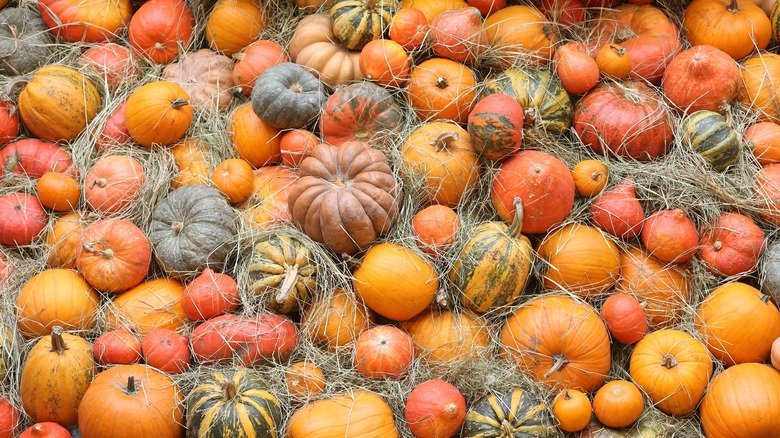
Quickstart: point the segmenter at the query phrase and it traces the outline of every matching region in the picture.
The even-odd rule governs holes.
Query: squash
[[[418,8],[405,6],[398,10],[393,17],[390,24],[388,35],[391,40],[397,43],[406,50],[411,52],[422,47],[429,31],[429,20],[424,12]],[[458,3],[462,0],[454,0]],[[465,2],[462,7],[466,7]]]
[[[293,220],[288,206],[289,196],[298,177],[297,173],[283,166],[271,166],[260,167],[254,171],[253,192],[249,198],[242,206],[241,216],[244,221],[254,228],[261,230],[274,225],[288,224]]]
[[[741,155],[741,148],[740,139],[736,132],[727,122],[723,116],[715,112],[707,110],[701,110],[693,113],[684,118],[681,124],[683,135],[683,142],[688,145],[699,154],[717,171],[723,171],[738,163]]]
[[[359,51],[350,51],[341,46],[333,32],[333,28],[330,16],[325,14],[312,14],[301,19],[290,41],[289,48],[290,60],[305,67],[313,73],[327,86],[331,88],[362,80],[362,76],[359,65]]]
[[[299,237],[277,233],[268,235],[254,245],[252,256],[248,269],[250,281],[249,292],[259,295],[264,305],[275,312],[288,314],[298,311],[308,300],[309,296],[315,293],[317,289],[316,275],[317,269],[312,252],[307,246],[306,242]]]
[[[260,76],[255,83],[252,94],[252,108],[257,116],[263,121],[275,129],[304,128],[316,120],[326,99],[323,85],[316,77],[299,65],[291,63],[283,63],[268,68]]]
[[[381,38],[389,24],[395,11],[394,2],[390,0],[334,0],[330,12],[334,34],[345,48],[352,50],[361,50],[368,42]]]
[[[341,392],[329,397],[310,402],[297,410],[293,413],[287,425],[287,438],[328,438],[333,437],[356,438],[366,436],[378,438],[398,438],[400,435],[395,425],[392,411],[383,398],[375,393],[360,389]]]
[[[46,172],[38,181],[36,185],[36,192],[39,200],[42,206],[55,211],[71,211],[77,207],[81,196],[81,190],[79,186],[79,182],[72,176],[63,173],[53,172]]]
[[[423,13],[428,22],[430,22],[441,13],[447,10],[462,8],[466,8],[470,5],[463,0],[401,0],[401,7],[404,8],[414,7]]]
[[[313,299],[311,303],[304,309],[301,320],[302,331],[311,342],[330,351],[340,351],[354,343],[360,334],[369,328],[373,315],[367,308],[353,293],[340,289],[336,289],[330,294],[320,294]]]
[[[697,252],[699,241],[698,233],[693,223],[682,209],[677,208],[672,210],[662,210],[652,213],[645,221],[641,235],[642,245],[656,258],[662,261],[681,264],[691,259]]]
[[[554,52],[557,39],[546,17],[536,7],[521,5],[513,5],[501,9],[488,16],[484,23],[484,30],[489,48],[487,52],[495,65],[505,68],[510,67],[520,59],[533,66],[540,66],[548,63]]]
[[[737,96],[741,81],[739,65],[728,54],[717,48],[709,45],[699,45],[679,53],[670,61],[665,70],[662,83],[664,94],[679,114],[688,114],[701,110],[720,112],[723,107],[733,101]]]
[[[102,334],[95,340],[93,350],[93,356],[96,363],[101,366],[122,365],[126,365],[138,363],[142,360],[141,349],[141,343],[132,331],[126,328],[119,328],[119,329],[107,331]]]
[[[251,96],[254,84],[258,77],[269,67],[290,61],[285,49],[281,47],[278,43],[268,40],[259,40],[247,46],[241,51],[232,55],[232,57],[236,62],[232,74],[233,83],[237,86],[241,88],[241,92],[247,96]]]
[[[19,436],[19,438],[39,438],[43,437],[50,438],[71,438],[72,436],[69,430],[53,422],[43,422],[41,423],[37,423],[24,430]]]
[[[620,80],[625,78],[631,73],[631,60],[625,48],[618,44],[613,42],[605,45],[600,49],[596,57],[596,62],[600,72],[605,77],[614,80]]]
[[[13,173],[26,176],[33,179],[39,178],[48,172],[62,173],[71,176],[76,176],[76,167],[67,151],[53,142],[28,138],[7,143],[0,151],[0,162],[3,166],[0,170],[3,176]]]
[[[335,91],[325,102],[319,121],[319,128],[323,142],[338,146],[350,141],[366,142],[376,146],[389,144],[392,133],[396,132],[401,124],[402,112],[399,106],[395,102],[390,92],[372,83],[364,81],[359,83],[344,86]]]
[[[487,358],[492,355],[491,335],[485,324],[485,320],[466,310],[455,312],[447,310],[442,310],[434,306],[409,320],[402,322],[401,326],[410,334],[415,344],[415,355],[425,361],[426,365],[434,371],[441,373],[445,372],[452,367]]]
[[[368,81],[374,82],[385,88],[398,88],[402,86],[408,77],[411,67],[411,58],[403,47],[396,42],[388,39],[372,40],[361,50],[358,61],[361,73]]]
[[[467,413],[461,434],[461,438],[475,438],[492,436],[499,437],[520,437],[524,436],[547,437],[556,436],[556,429],[544,402],[522,388],[514,388],[507,391],[483,396],[474,403]]]
[[[776,239],[768,244],[765,252],[760,260],[758,275],[760,282],[762,292],[772,298],[776,303],[780,302],[780,267],[777,262],[780,262],[780,244]]]
[[[135,12],[130,21],[127,38],[131,47],[148,60],[157,64],[167,64],[174,60],[179,54],[189,46],[192,40],[195,21],[192,10],[185,0],[152,0],[143,3]]]
[[[185,314],[188,318],[195,321],[208,319],[237,310],[241,302],[237,282],[229,275],[215,272],[206,267],[201,273],[186,285],[182,298],[182,307]]]
[[[766,249],[765,235],[762,229],[749,217],[736,212],[724,212],[703,232],[699,244],[699,257],[708,271],[716,275],[725,276],[737,276],[751,272],[756,268],[759,259]]]
[[[237,153],[238,157],[243,159],[256,168],[279,163],[281,159],[280,142],[280,133],[278,129],[272,127],[257,116],[254,111],[250,102],[238,107],[230,116],[228,129],[230,141]]]
[[[157,328],[146,333],[141,344],[142,355],[146,364],[170,375],[180,374],[189,370],[190,362],[190,358],[189,339],[166,328]]]
[[[584,197],[592,197],[598,194],[604,189],[607,184],[609,176],[608,168],[599,160],[586,159],[579,162],[573,167],[571,171],[577,193]]]
[[[557,424],[560,429],[565,432],[578,432],[586,428],[591,421],[593,414],[593,410],[591,402],[587,395],[580,391],[569,389],[563,389],[555,398],[552,404],[551,408]]]
[[[252,166],[246,160],[239,158],[231,158],[221,161],[214,170],[211,179],[211,185],[227,197],[229,203],[234,204],[246,201],[250,197],[253,192],[254,175]]]
[[[263,8],[263,2],[259,0],[220,0],[214,6],[208,16],[205,29],[205,38],[211,49],[222,53],[226,56],[231,57],[246,47],[262,33],[267,25],[268,17]]]
[[[87,174],[84,183],[84,196],[87,205],[91,210],[101,213],[119,213],[127,210],[139,200],[146,177],[143,165],[133,157],[126,155],[109,155],[98,159]]]
[[[183,56],[176,62],[167,65],[163,71],[163,79],[175,83],[181,87],[189,97],[190,103],[195,109],[203,111],[218,110],[223,110],[229,107],[232,102],[233,74],[234,63],[232,59],[208,49],[201,49]]]
[[[2,396],[0,399],[0,437],[5,438],[15,438],[17,430],[23,422],[23,413],[16,407],[16,403],[11,401],[8,397]]]
[[[102,0],[91,2],[84,2],[69,0],[39,0],[37,3],[38,9],[45,23],[53,33],[64,41],[74,43],[116,41],[127,26],[133,11],[132,0]]]
[[[11,246],[20,246],[32,244],[42,232],[48,223],[48,216],[37,197],[25,193],[11,192],[0,196],[0,217],[5,218],[0,224],[0,244]]]
[[[756,112],[758,117],[757,121],[763,121],[780,122],[780,108],[777,104],[777,95],[780,90],[780,55],[773,53],[760,53],[750,57],[742,62],[741,74],[742,78],[738,96],[739,101],[745,106]],[[772,15],[777,17],[780,12],[776,12]],[[780,7],[773,10],[780,11]],[[776,19],[772,21],[777,23]]]
[[[132,51],[129,47],[115,43],[104,43],[92,46],[83,53],[79,59],[80,63],[84,65],[88,70],[101,79],[101,82],[106,84],[109,91],[115,91],[124,84],[133,84],[143,76],[140,67],[136,61]]]
[[[404,418],[414,436],[422,438],[449,438],[455,435],[461,427],[467,414],[465,398],[458,388],[451,384],[441,380],[435,379],[418,384],[410,393],[406,400],[404,412]]]
[[[355,370],[364,377],[375,379],[401,379],[409,372],[413,364],[414,356],[414,345],[412,339],[408,333],[394,326],[388,325],[378,325],[361,333],[356,342],[352,363]]]
[[[636,422],[644,412],[645,406],[643,395],[634,383],[624,380],[614,380],[607,383],[601,388],[597,392],[593,400],[593,407],[596,418],[604,425],[613,428],[618,428],[627,427]]]
[[[111,147],[124,145],[130,143],[132,139],[127,129],[125,120],[126,104],[125,100],[110,114],[106,120],[104,125],[95,138],[95,147],[100,153],[107,152]]]
[[[523,127],[525,115],[524,110],[518,102],[509,96],[501,94],[493,94],[480,99],[473,108],[468,117],[468,132],[471,136],[474,149],[483,160],[489,160],[500,161],[513,155],[523,146]]]
[[[51,33],[47,31],[47,27],[40,14],[30,7],[5,7],[0,12],[0,22],[5,23],[5,26],[0,26],[0,74],[10,76],[27,74],[45,65],[54,52],[54,39]]]
[[[754,156],[760,165],[765,166],[772,164],[780,163],[780,125],[770,122],[758,122],[748,127],[744,134],[743,142],[752,152]]]
[[[291,365],[285,375],[286,384],[288,391],[293,398],[303,399],[307,399],[323,391],[326,383],[323,371],[318,367],[309,361],[301,361]]]
[[[105,324],[111,329],[117,329],[121,327],[129,327],[141,336],[155,329],[166,328],[174,331],[183,327],[186,320],[181,303],[184,287],[179,281],[164,277],[146,281],[120,295],[108,304],[104,320]]]
[[[598,227],[616,237],[626,239],[638,236],[642,230],[645,216],[642,206],[636,196],[634,179],[629,177],[622,180],[611,190],[603,193],[591,203],[591,221]]]
[[[554,70],[560,79],[562,85],[569,93],[576,94],[584,94],[590,90],[598,84],[600,71],[597,63],[587,52],[587,48],[583,43],[572,41],[559,47],[553,56],[553,62]],[[579,0],[570,0],[572,1],[579,2]],[[558,0],[552,0],[554,3]]]
[[[201,141],[193,139],[187,139],[176,144],[170,150],[178,172],[171,180],[171,188],[176,189],[185,185],[198,184],[206,184],[210,181],[211,167],[209,159],[209,147]]]
[[[190,102],[190,97],[185,90],[175,83],[168,81],[158,81],[148,83],[135,90],[128,99],[125,114],[125,121],[128,132],[134,141],[150,149],[154,143],[163,146],[171,145],[182,139],[193,121],[193,108]],[[170,1],[168,0],[154,0],[158,1]]]
[[[625,293],[614,293],[607,298],[602,305],[600,313],[606,324],[613,340],[626,345],[633,344],[642,338],[647,332],[647,316],[643,307],[634,297]]]
[[[429,43],[434,56],[451,59],[463,63],[471,63],[477,60],[487,47],[486,35],[483,31],[482,15],[476,7],[469,7],[444,11],[431,21],[430,26]]]
[[[755,50],[762,50],[767,47],[772,36],[772,27],[766,13],[750,0],[696,0],[685,8],[683,16],[683,25],[686,35],[692,46],[696,46],[704,44],[714,46],[730,55],[733,59],[738,60],[750,54]]]
[[[85,214],[80,211],[71,211],[60,216],[55,220],[53,220],[51,229],[47,232],[44,238],[44,243],[47,247],[48,255],[46,262],[47,267],[53,268],[76,269],[76,264],[75,255],[79,237],[86,226],[86,221]]]
[[[465,124],[476,96],[476,87],[477,81],[473,72],[466,66],[453,60],[441,58],[431,58],[415,66],[412,70],[406,84],[406,95],[416,115],[421,121],[450,120],[456,123]]]
[[[456,212],[451,208],[438,204],[434,204],[419,211],[413,216],[411,224],[418,248],[423,252],[428,255],[435,258],[445,255],[451,246],[455,241],[456,237],[460,230],[461,224],[460,220]]]

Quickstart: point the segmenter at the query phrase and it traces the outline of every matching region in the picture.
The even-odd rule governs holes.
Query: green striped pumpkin
[[[468,412],[463,426],[461,438],[506,438],[549,437],[556,436],[557,430],[547,410],[546,404],[521,388],[515,388],[507,392],[487,395],[476,402]]]
[[[259,376],[249,374],[246,369],[241,369],[230,375],[225,372],[216,372],[199,379],[201,383],[193,389],[189,396],[187,406],[188,415],[187,424],[187,438],[275,438],[281,436],[278,431],[279,425],[282,420],[281,406],[277,398],[269,392],[267,382]]]
[[[350,50],[360,51],[370,41],[381,38],[389,24],[395,11],[393,0],[337,0],[331,8],[330,12],[334,34],[339,40],[342,46]]]
[[[715,111],[701,110],[688,115],[682,122],[682,129],[684,141],[688,144],[718,171],[723,171],[740,160],[741,149],[740,140],[735,130],[731,128],[723,116]]]
[[[522,224],[522,202],[516,197],[515,204],[517,213],[510,227],[503,222],[486,222],[476,227],[471,238],[461,251],[449,274],[450,279],[455,287],[460,292],[463,303],[474,312],[485,313],[498,307],[509,305],[521,294],[529,277],[533,258],[533,248],[528,238],[521,234]]]
[[[298,311],[303,303],[307,302],[310,295],[317,290],[316,275],[316,267],[312,253],[303,241],[295,237],[281,234],[272,234],[255,245],[251,261],[248,268],[249,276],[251,283],[248,290],[260,297],[266,307],[276,312],[288,314]]]
[[[526,111],[530,109],[535,112],[534,126],[540,127],[551,132],[562,132],[570,127],[573,111],[573,107],[568,94],[558,79],[549,72],[544,70],[523,70],[515,68],[510,68],[487,82],[483,95],[498,94],[505,94],[516,99]]]

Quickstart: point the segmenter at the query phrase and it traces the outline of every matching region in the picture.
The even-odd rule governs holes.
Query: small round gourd
[[[699,153],[717,171],[723,171],[738,162],[741,154],[740,141],[738,135],[721,114],[707,110],[701,110],[688,115],[682,122],[682,130],[685,142],[689,144],[695,152]]]
[[[263,72],[255,83],[252,93],[252,107],[257,116],[267,124],[277,129],[303,128],[314,122],[320,113],[322,107],[327,98],[322,82],[309,72],[299,65],[288,62],[270,67]]]

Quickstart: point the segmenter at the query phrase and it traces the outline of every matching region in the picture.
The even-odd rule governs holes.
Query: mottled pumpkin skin
[[[215,372],[199,379],[199,384],[193,389],[188,398],[187,437],[212,438],[238,437],[274,438],[278,436],[278,429],[282,420],[281,405],[277,398],[270,392],[268,383],[260,376],[251,374],[245,369],[240,369],[231,375],[225,372]]]
[[[481,99],[474,107],[468,118],[468,131],[472,138],[472,143],[479,154],[480,158],[491,160],[500,160],[518,151],[522,145],[523,137],[524,111],[522,106],[517,101],[506,95],[500,94],[494,94]]]
[[[350,50],[360,51],[368,42],[380,38],[389,24],[395,11],[394,0],[336,0],[330,10],[333,27],[333,32],[344,47]]]
[[[299,310],[308,299],[317,289],[316,274],[317,270],[311,252],[304,241],[296,237],[275,233],[255,245],[251,261],[248,268],[249,275],[252,282],[249,288],[251,292],[260,295],[264,304],[274,312],[283,313],[291,313]]]
[[[388,138],[384,137],[396,130],[401,122],[402,114],[400,109],[389,92],[383,88],[370,82],[365,81],[340,88],[327,99],[319,123],[320,130],[324,142],[334,145],[340,145],[349,141],[382,142],[387,143]]]
[[[689,115],[682,121],[682,129],[684,141],[690,145],[694,151],[700,154],[717,171],[723,171],[739,161],[741,154],[740,140],[735,130],[730,127],[723,116],[715,112],[707,110],[700,110]]]
[[[538,399],[521,388],[515,388],[507,392],[486,395],[477,401],[467,413],[461,434],[461,438],[476,438],[499,437],[515,438],[526,437],[552,437],[557,435],[557,430],[543,400]]]

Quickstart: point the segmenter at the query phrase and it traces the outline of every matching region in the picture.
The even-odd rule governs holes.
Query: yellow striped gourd
[[[521,388],[515,388],[506,392],[495,394],[488,394],[477,401],[468,412],[460,436],[464,438],[517,437],[550,437],[557,436],[557,430],[544,402]]]
[[[739,137],[721,114],[707,110],[701,110],[688,115],[682,122],[682,130],[684,143],[688,144],[718,171],[723,171],[732,165],[738,162],[741,154],[741,147]]]
[[[301,306],[317,288],[316,277],[316,267],[312,253],[303,241],[296,237],[279,234],[273,234],[259,242],[254,247],[251,261],[248,268],[249,276],[252,282],[249,287],[250,292],[257,294],[268,308],[276,312],[288,314],[299,310]]]
[[[334,33],[344,48],[359,51],[370,41],[381,38],[388,26],[395,11],[395,5],[393,0],[336,0],[331,8],[330,12]]]

